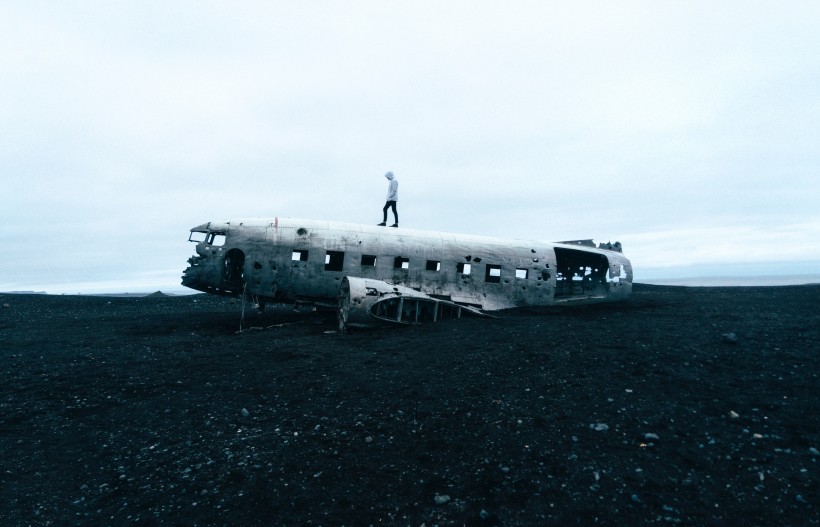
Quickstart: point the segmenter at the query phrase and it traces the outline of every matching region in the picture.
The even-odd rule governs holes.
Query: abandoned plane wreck
[[[620,242],[595,245],[591,240],[536,242],[407,229],[385,229],[378,226],[286,218],[209,222],[190,229],[189,241],[196,242],[196,251],[181,279],[184,286],[207,293],[253,299],[263,310],[266,302],[302,302],[338,308],[339,330],[383,324],[415,324],[461,317],[462,313],[486,314],[485,312],[523,306],[546,306],[567,303],[590,303],[620,301],[630,298],[632,286],[632,266],[622,254]]]

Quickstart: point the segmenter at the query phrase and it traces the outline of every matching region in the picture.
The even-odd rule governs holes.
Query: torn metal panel
[[[406,287],[391,284],[378,280],[355,277],[345,277],[340,288],[338,300],[338,310],[339,330],[344,332],[351,327],[369,327],[386,324],[413,325],[436,322],[447,319],[458,319],[464,314],[485,315],[480,310],[447,300],[440,299]]]
[[[454,305],[487,311],[530,305],[552,305],[563,302],[584,303],[625,300],[631,295],[632,269],[618,242],[595,245],[591,240],[556,242],[514,240],[407,229],[386,229],[375,226],[298,219],[274,218],[205,223],[191,229],[189,240],[196,243],[195,253],[182,277],[182,285],[205,292],[229,296],[252,295],[259,303],[300,301],[336,305],[344,283],[351,292],[364,281],[371,280],[403,292],[401,298],[417,298],[418,307]],[[351,304],[351,312],[357,318],[357,304]],[[368,318],[382,316],[368,310]],[[384,302],[385,309],[398,302]]]

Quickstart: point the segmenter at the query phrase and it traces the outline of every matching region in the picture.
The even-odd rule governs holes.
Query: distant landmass
[[[714,276],[667,278],[655,278],[637,279],[636,282],[658,285],[670,285],[700,287],[751,286],[778,286],[820,284],[820,274],[806,274],[801,275],[757,276]]]
[[[126,292],[120,293],[92,293],[88,294],[84,293],[56,293],[52,295],[88,296],[101,297],[116,297],[149,298],[160,298],[178,296],[182,296],[176,294],[164,293],[161,291],[156,291],[151,293],[143,292],[130,293]],[[2,294],[33,295],[31,294],[42,295],[46,295],[51,294],[44,291],[4,291],[0,293]]]
[[[151,293],[142,292],[134,293],[100,293],[88,295],[83,295],[86,296],[111,297],[124,297],[147,298],[162,298],[176,296],[178,295],[165,293],[159,290]]]

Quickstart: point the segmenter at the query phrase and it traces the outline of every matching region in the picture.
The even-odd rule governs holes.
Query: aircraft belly
[[[463,312],[487,316],[475,308],[460,305],[448,300],[437,298],[413,289],[377,280],[358,277],[346,276],[342,281],[338,297],[338,318],[340,331],[344,332],[351,327],[368,327],[386,324],[395,324],[402,325],[417,324],[461,317]]]

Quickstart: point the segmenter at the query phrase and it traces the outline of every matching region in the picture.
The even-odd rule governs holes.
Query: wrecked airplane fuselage
[[[384,323],[410,324],[460,317],[463,312],[474,313],[524,306],[545,306],[566,303],[588,303],[626,300],[631,295],[632,269],[629,260],[622,255],[620,243],[594,245],[591,240],[559,242],[534,242],[406,229],[386,229],[378,226],[283,218],[211,222],[192,228],[188,239],[196,243],[196,251],[182,277],[182,285],[211,294],[251,297],[263,307],[266,302],[305,302],[338,307],[340,329]]]

